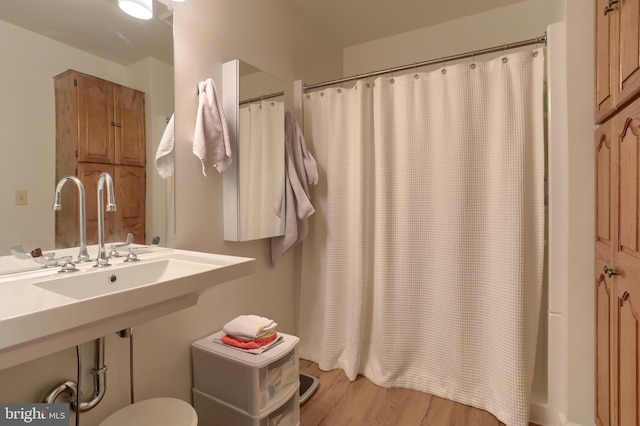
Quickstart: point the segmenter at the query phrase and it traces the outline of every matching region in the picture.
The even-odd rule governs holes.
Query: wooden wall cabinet
[[[640,0],[596,0],[595,25],[595,119],[597,124],[611,116],[617,110],[629,103],[640,91]]]
[[[595,132],[595,290],[595,421],[598,426],[620,425],[640,425],[640,140],[640,27],[640,0],[596,0],[595,18],[595,122],[600,125]]]
[[[87,244],[97,244],[97,180],[102,171],[108,172],[112,177],[116,194],[117,212],[105,212],[105,241],[124,241],[128,232],[135,234],[134,243],[145,243],[146,155],[145,112],[144,93],[130,88],[72,70],[68,70],[54,78],[56,109],[56,182],[66,175],[77,176],[85,186],[87,222]],[[77,189],[70,183],[63,188],[62,199],[62,210],[56,212],[56,248],[79,246],[78,201]]]
[[[640,425],[640,217],[639,213],[640,197],[640,99],[638,99],[599,126],[595,133],[596,218],[595,229],[595,351],[596,425]]]

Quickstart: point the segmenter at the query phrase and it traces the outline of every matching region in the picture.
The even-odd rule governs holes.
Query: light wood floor
[[[386,389],[378,386],[360,375],[353,383],[349,381],[342,370],[321,371],[315,363],[300,359],[300,371],[319,378],[319,387],[306,403],[301,406],[300,419],[300,426],[344,426],[348,425],[359,426],[384,425],[389,426],[505,426],[492,415],[487,412],[421,392],[407,389],[396,388]]]

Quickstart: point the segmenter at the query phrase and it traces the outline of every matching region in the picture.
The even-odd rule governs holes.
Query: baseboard
[[[537,425],[544,426],[557,426],[553,421],[553,416],[549,409],[549,405],[545,403],[538,403],[532,402],[530,406],[530,412],[529,421]]]
[[[532,403],[530,406],[530,422],[542,426],[587,426],[575,423],[568,422],[564,414],[552,412],[548,404],[538,403]]]
[[[563,415],[565,414],[559,414],[558,417],[558,426],[584,426],[579,424],[578,424],[570,422],[567,421],[565,416]]]

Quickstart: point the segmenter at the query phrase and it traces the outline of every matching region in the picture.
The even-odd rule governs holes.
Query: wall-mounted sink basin
[[[91,263],[77,265],[80,271],[68,273],[58,273],[56,269],[51,269],[20,273],[0,278],[0,370],[5,368],[156,318],[195,305],[200,294],[218,284],[255,273],[255,259],[195,252],[175,249],[166,249],[161,251],[139,255],[139,262],[125,263],[121,258],[112,261],[112,266],[95,269]]]
[[[38,281],[34,281],[34,285],[44,289],[73,299],[80,300],[101,296],[116,292],[124,291],[155,284],[164,283],[189,276],[204,273],[211,269],[211,265],[174,259],[163,259],[145,262],[141,261],[129,264],[120,263],[119,265],[95,270],[87,269],[68,274],[61,274]]]

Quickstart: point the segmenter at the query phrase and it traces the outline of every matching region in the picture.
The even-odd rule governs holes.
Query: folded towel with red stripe
[[[233,336],[240,341],[254,341],[254,340],[266,337],[272,332],[274,332],[277,326],[276,322],[270,319],[256,315],[240,315],[223,326],[223,330],[225,334]]]

